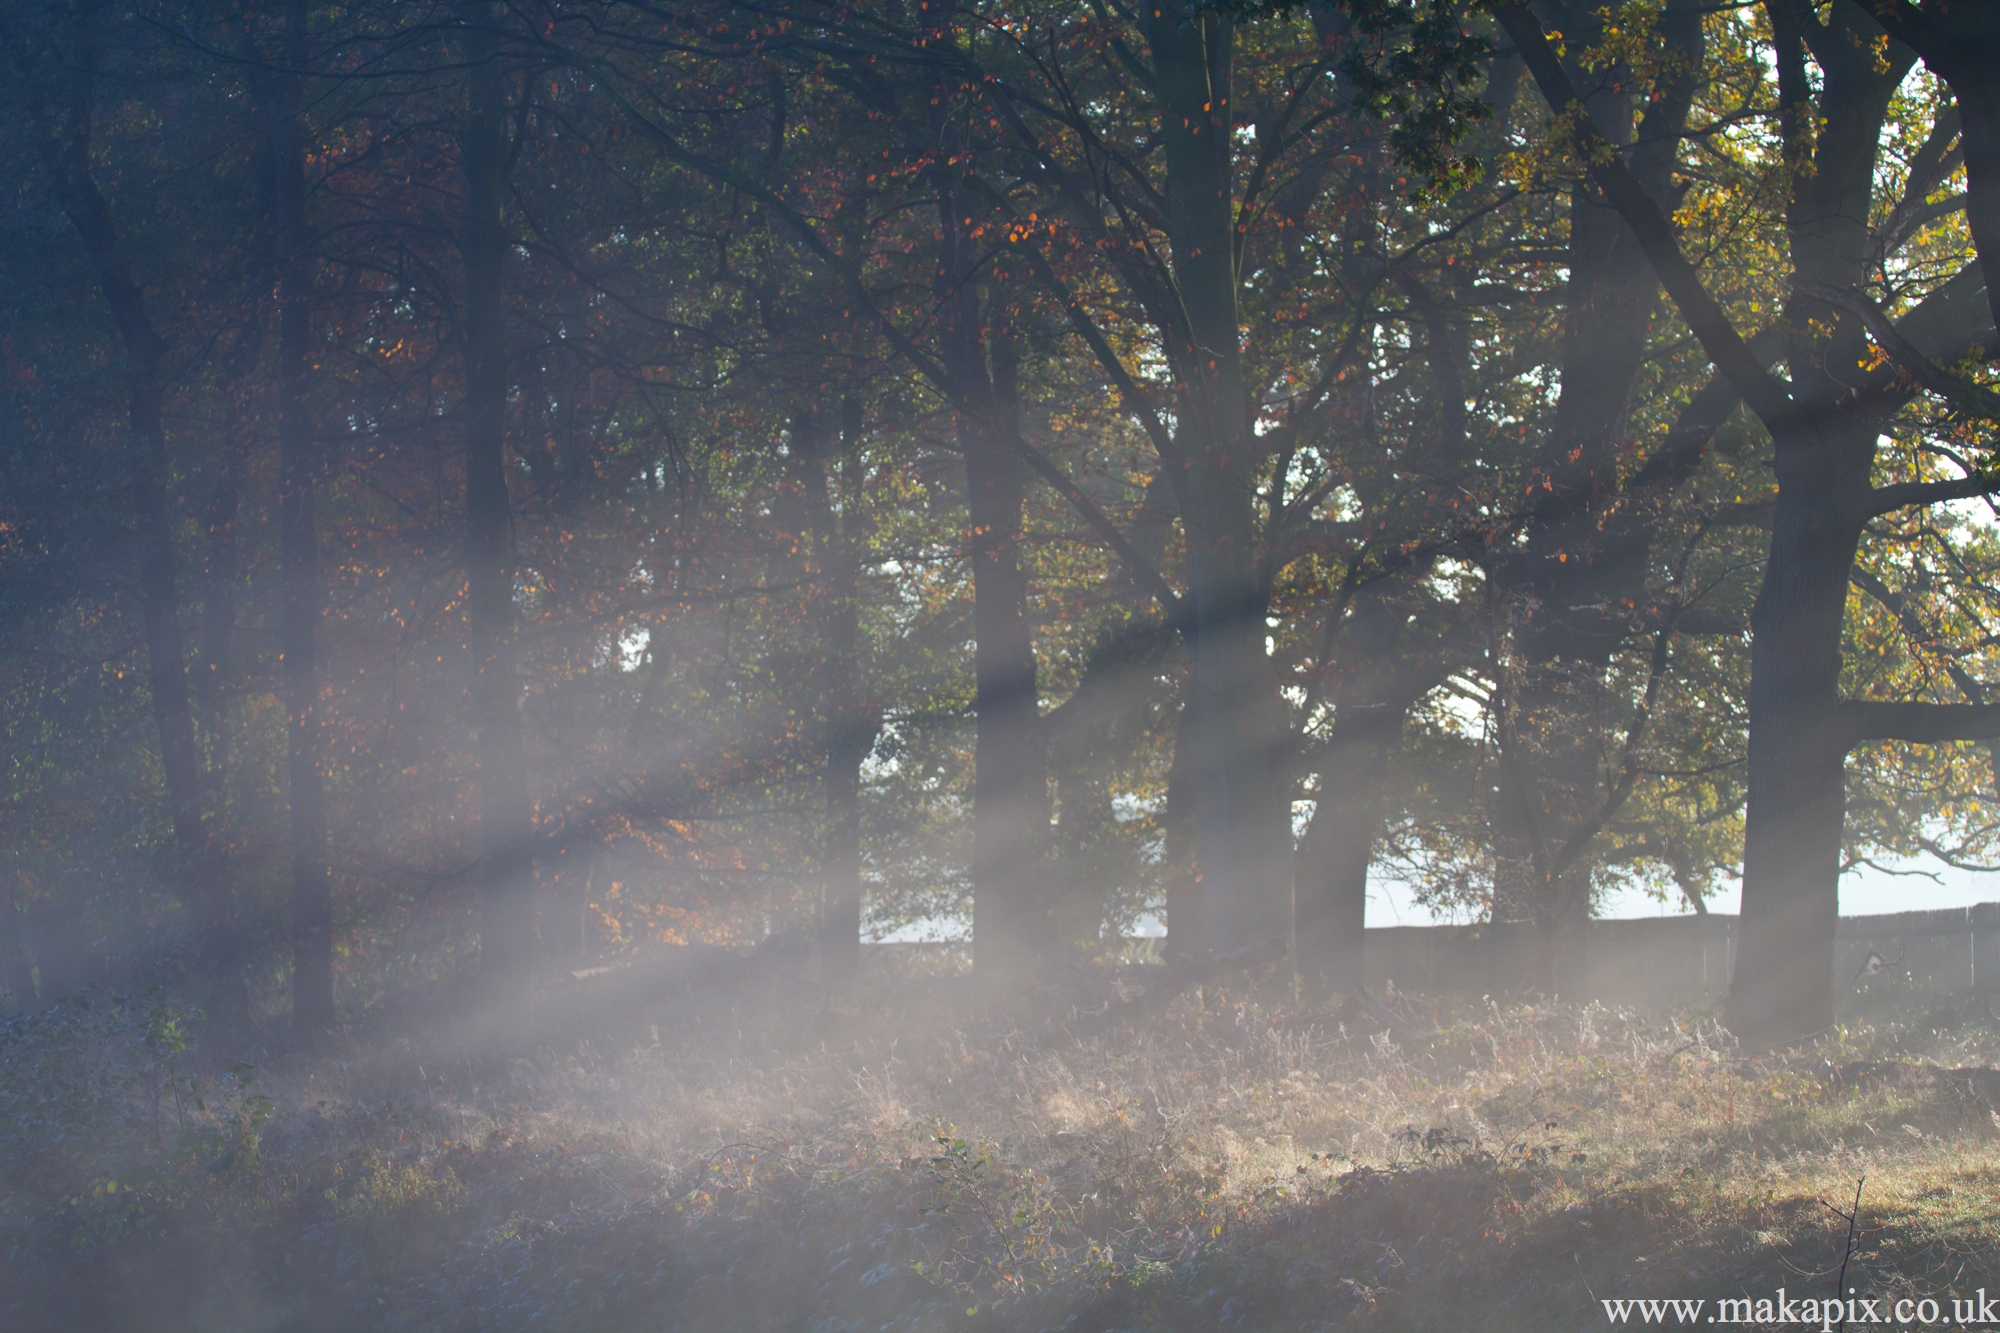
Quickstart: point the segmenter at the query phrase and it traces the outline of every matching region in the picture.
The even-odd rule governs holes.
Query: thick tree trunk
[[[873,736],[859,728],[847,728],[830,738],[825,761],[826,845],[822,853],[823,895],[820,907],[817,933],[821,952],[823,981],[834,990],[851,987],[858,975],[862,913],[862,875],[860,801],[862,767],[872,747]]]
[[[287,725],[288,833],[293,912],[293,1002],[295,1037],[305,1049],[316,1049],[335,1022],[332,952],[332,908],[324,810],[317,635],[325,601],[318,566],[315,494],[319,460],[307,397],[311,365],[311,235],[306,216],[305,139],[302,120],[303,74],[312,54],[304,0],[286,0],[285,70],[270,101],[270,150],[275,177],[280,315],[278,382],[280,446],[279,518],[283,592],[280,637]]]
[[[205,802],[217,815],[218,835],[227,801],[227,787],[233,748],[233,697],[235,657],[236,584],[242,570],[237,537],[244,467],[232,423],[226,445],[228,452],[202,518],[206,545],[201,579],[202,603],[201,663],[195,691],[200,731],[207,736],[203,769]]]
[[[1299,849],[1295,883],[1298,975],[1306,995],[1324,998],[1363,983],[1367,877],[1387,798],[1380,770],[1386,749],[1378,743],[1360,740],[1334,748],[1321,770],[1318,802]]]
[[[233,706],[236,586],[241,564],[236,531],[242,496],[243,463],[233,424],[225,428],[227,453],[202,519],[205,539],[201,579],[202,603],[201,659],[195,691],[199,730],[206,738],[203,768],[205,804],[216,813],[218,839],[227,836],[222,828],[233,747]],[[226,858],[218,867],[227,874]]]
[[[1319,773],[1319,794],[1311,822],[1300,844],[1295,875],[1297,973],[1306,991],[1323,996],[1338,993],[1362,981],[1367,874],[1386,811],[1387,789],[1382,769],[1397,747],[1408,710],[1444,680],[1461,658],[1460,632],[1412,622],[1408,603],[1386,579],[1359,590],[1341,630],[1340,680],[1333,694],[1336,722],[1324,753],[1309,765]]]
[[[1754,613],[1743,894],[1738,950],[1727,1009],[1731,1027],[1750,1048],[1776,1047],[1825,1030],[1833,1020],[1832,972],[1844,801],[1844,757],[1854,737],[1839,724],[1842,631],[1852,563],[1864,528],[1879,422],[1850,420],[1842,406],[1868,343],[1853,316],[1816,306],[1789,312],[1792,412],[1767,416],[1778,486],[1770,550]],[[1790,153],[1812,144],[1814,168],[1795,179],[1788,226],[1794,272],[1807,283],[1859,288],[1867,277],[1875,162],[1888,101],[1914,57],[1893,45],[1885,58],[1862,44],[1880,33],[1861,8],[1837,2],[1815,52],[1823,64],[1817,98],[1806,74],[1807,28],[1818,21],[1802,0],[1772,5],[1782,120]]]
[[[1135,620],[1104,627],[1090,646],[1077,687],[1059,707],[1042,717],[1055,802],[1051,838],[1049,919],[1052,949],[1076,959],[1092,957],[1113,940],[1105,928],[1134,905],[1126,893],[1138,886],[1131,845],[1116,813],[1116,777],[1131,748],[1128,740],[1145,725],[1146,698],[1159,667],[1158,654],[1173,632],[1156,620]]]
[[[1046,764],[1036,730],[1039,694],[1031,631],[1027,619],[1027,578],[1020,562],[1024,499],[1009,348],[987,348],[978,281],[984,256],[966,221],[987,209],[962,191],[952,158],[962,138],[953,116],[956,82],[942,75],[931,81],[929,112],[940,159],[929,175],[937,192],[939,262],[933,285],[939,308],[939,359],[957,405],[956,431],[969,482],[966,556],[971,567],[974,595],[976,721],[973,835],[973,942],[975,971],[997,984],[1029,967],[1043,944],[1041,868],[1047,836]],[[923,23],[941,39],[957,21],[953,3],[930,4]]]
[[[1242,370],[1235,261],[1233,115],[1230,105],[1233,26],[1219,11],[1164,4],[1145,22],[1161,99],[1167,176],[1166,207],[1179,319],[1169,333],[1182,421],[1176,432],[1177,459],[1170,459],[1183,518],[1195,628],[1191,696],[1199,745],[1193,765],[1209,948],[1230,949],[1292,935],[1292,893],[1289,773],[1280,759],[1284,729],[1266,644],[1267,586],[1260,565],[1255,510],[1257,477],[1264,452],[1253,432]]]
[[[1106,941],[1105,927],[1120,884],[1120,860],[1117,847],[1118,825],[1110,780],[1115,738],[1107,719],[1095,718],[1056,734],[1052,748],[1052,788],[1055,796],[1050,869],[1050,946],[1055,955],[1083,959],[1091,957]]]
[[[1844,803],[1844,759],[1852,739],[1840,720],[1841,635],[1850,570],[1864,528],[1860,503],[1874,450],[1871,436],[1808,429],[1777,439],[1778,498],[1765,577],[1754,608],[1743,892],[1736,963],[1727,1007],[1729,1024],[1739,1037],[1756,1049],[1783,1045],[1825,1030],[1833,1021],[1833,965]]]
[[[1026,616],[1027,578],[1020,562],[1019,543],[1023,525],[1023,491],[1018,454],[994,435],[1014,427],[1011,419],[993,423],[961,420],[959,436],[965,456],[969,491],[968,557],[973,569],[976,709],[973,881],[975,968],[999,978],[1028,966],[1045,945],[1042,872],[1048,831],[1046,762],[1037,727],[1039,693],[1031,633]]]
[[[131,466],[135,481],[143,631],[149,658],[149,683],[175,841],[173,878],[191,911],[204,961],[210,967],[223,966],[227,949],[227,912],[202,874],[208,860],[206,831],[202,821],[200,766],[185,668],[184,638],[178,617],[177,556],[173,539],[160,386],[157,379],[157,363],[132,354],[130,405]]]
[[[464,271],[465,457],[465,549],[470,637],[474,669],[472,708],[480,804],[481,978],[489,999],[517,999],[524,993],[534,955],[535,927],[532,866],[528,846],[532,822],[523,744],[520,683],[515,666],[514,546],[505,459],[505,422],[510,371],[504,331],[503,263],[507,242],[501,219],[506,187],[505,99],[499,56],[498,7],[487,0],[471,0],[462,8],[466,24],[467,108],[463,123],[462,160],[465,201],[461,246]]]
[[[1189,556],[1198,618],[1190,685],[1196,721],[1192,777],[1200,842],[1206,941],[1210,949],[1225,950],[1292,936],[1292,834],[1289,817],[1289,767],[1282,752],[1277,698],[1267,653],[1262,590],[1235,557],[1235,539],[1224,537],[1222,550],[1196,550]],[[1228,525],[1247,540],[1248,522]]]
[[[1973,72],[1952,83],[1961,109],[1961,131],[1968,181],[1968,220],[1996,326],[2000,328],[2000,87],[1995,87],[1995,58],[2000,56],[2000,33],[1992,33]],[[1983,16],[1989,29],[2000,28],[2000,12],[1989,11]]]

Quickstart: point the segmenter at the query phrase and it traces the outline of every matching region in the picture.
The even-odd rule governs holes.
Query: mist
[[[2000,19],[1966,4],[1477,4],[757,3],[0,0],[0,219],[0,1325],[65,1330],[972,1330],[1584,1328],[1606,1323],[2000,1323],[1993,1210],[2000,871],[2000,472],[1995,472]]]

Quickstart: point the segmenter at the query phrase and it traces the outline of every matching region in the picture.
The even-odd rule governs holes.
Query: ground
[[[12,1257],[0,1282],[5,1328],[192,1330],[707,1330],[1554,1329],[1607,1327],[1628,1299],[1702,1300],[1705,1324],[1723,1299],[1772,1299],[1772,1318],[1847,1287],[1890,1320],[1898,1302],[2000,1301],[2000,1075],[1989,1070],[2000,1043],[1982,1002],[1888,993],[1864,998],[1841,1029],[1810,1049],[1745,1060],[1708,1012],[1644,1016],[1573,1004],[1397,997],[1393,1031],[1355,1006],[1303,1012],[1242,976],[1163,1002],[1135,996],[1134,970],[1093,973],[983,1006],[945,951],[920,968],[876,958],[857,993],[833,1007],[799,987],[750,979],[708,994],[625,995],[612,1015],[571,1009],[507,1053],[401,1018],[358,1024],[338,1053],[224,1066],[164,994],[12,1020],[0,1055],[0,1224]]]

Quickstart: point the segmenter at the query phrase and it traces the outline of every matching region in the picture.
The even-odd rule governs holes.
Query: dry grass
[[[620,1330],[1559,1328],[1604,1326],[1601,1298],[1832,1294],[1848,1226],[1839,1217],[1864,1175],[1860,1238],[1846,1281],[1860,1292],[1949,1298],[2000,1285],[2000,1178],[1990,1089],[1856,1062],[1986,1067],[1997,1042],[1985,1023],[1942,1035],[1880,1017],[1809,1053],[1744,1062],[1709,1018],[1648,1021],[1591,1007],[1468,1003],[1435,1011],[1438,1035],[1402,1049],[1365,1021],[1310,1020],[1213,988],[1158,1015],[1134,1006],[1103,1013],[1056,995],[983,1014],[951,977],[874,976],[848,1015],[800,1015],[792,1001],[666,1005],[611,1035],[548,1044],[504,1063],[481,1062],[437,1039],[377,1033],[345,1060],[277,1061],[256,1084],[274,1103],[246,1164],[137,1146],[193,1183],[166,1221],[74,1245],[52,1233],[35,1236],[47,1279],[9,1281],[10,1328]]]

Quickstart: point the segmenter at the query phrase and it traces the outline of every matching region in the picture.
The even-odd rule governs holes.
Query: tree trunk
[[[1879,422],[1855,421],[1841,407],[1868,344],[1854,316],[1796,302],[1788,314],[1793,412],[1764,419],[1773,439],[1777,495],[1769,556],[1754,610],[1743,894],[1738,949],[1727,1010],[1731,1027],[1750,1048],[1778,1047],[1825,1030],[1833,1020],[1832,972],[1844,801],[1844,759],[1853,737],[1839,724],[1842,635],[1851,565],[1864,529]],[[1796,176],[1787,219],[1793,269],[1807,283],[1860,287],[1868,271],[1875,163],[1888,102],[1914,57],[1898,45],[1879,55],[1861,44],[1880,32],[1862,9],[1837,2],[1816,52],[1823,64],[1817,98],[1806,74],[1807,27],[1819,21],[1801,0],[1772,5],[1782,124],[1789,154],[1811,144],[1813,169]]]
[[[825,733],[824,785],[825,817],[820,855],[822,881],[817,930],[825,983],[836,990],[851,987],[858,973],[862,898],[860,823],[861,771],[881,727],[881,716],[871,705],[860,665],[859,559],[867,537],[861,499],[860,406],[851,399],[844,404],[840,458],[829,461],[817,423],[804,422],[795,437],[809,455],[801,460],[810,521],[817,537],[815,578],[822,603],[824,643],[818,701]],[[842,506],[836,516],[828,489],[829,473],[838,471],[842,482]]]
[[[1139,886],[1131,843],[1117,816],[1115,794],[1118,774],[1131,750],[1130,738],[1145,726],[1147,684],[1157,674],[1159,653],[1173,632],[1156,619],[1119,621],[1101,628],[1090,646],[1075,691],[1039,723],[1046,736],[1055,812],[1051,830],[1048,918],[1051,949],[1075,959],[1094,957],[1117,938],[1106,931],[1136,906],[1127,893]]]
[[[217,814],[218,838],[226,838],[222,817],[227,807],[227,782],[233,747],[234,634],[236,614],[236,582],[241,573],[236,528],[242,493],[243,463],[235,438],[225,441],[228,452],[203,517],[205,545],[202,579],[201,663],[195,692],[200,730],[206,737],[206,753],[203,767],[205,802]],[[218,869],[227,874],[228,860],[218,861]],[[233,421],[226,434],[235,435]]]
[[[951,113],[957,83],[947,74],[930,81],[929,115],[940,158],[929,174],[937,193],[939,262],[933,287],[939,310],[939,359],[957,406],[956,432],[969,483],[966,556],[971,567],[974,597],[976,719],[972,873],[974,966],[989,982],[1000,983],[1029,967],[1043,943],[1040,871],[1047,834],[1046,762],[1037,742],[1038,680],[1027,610],[1027,579],[1020,563],[1024,500],[1009,347],[987,347],[978,280],[984,255],[966,220],[987,210],[963,190],[952,159],[963,137]],[[928,5],[923,19],[928,31],[942,38],[957,21],[954,3]]]
[[[1266,652],[1263,597],[1234,559],[1212,549],[1190,553],[1197,608],[1197,636],[1193,652],[1192,691],[1196,722],[1192,774],[1200,842],[1206,941],[1210,949],[1225,950],[1292,936],[1292,834],[1289,818],[1289,767],[1283,760],[1274,684]],[[1229,525],[1247,538],[1247,523]]]
[[[1191,705],[1182,703],[1169,770],[1163,818],[1163,843],[1162,886],[1168,932],[1164,950],[1169,960],[1191,960],[1206,952],[1205,913],[1199,855],[1199,837],[1194,811],[1193,770],[1198,747],[1193,734],[1197,719]]]
[[[1298,853],[1295,880],[1298,975],[1307,991],[1325,997],[1362,982],[1367,875],[1389,799],[1382,769],[1397,748],[1408,709],[1440,684],[1460,661],[1460,631],[1413,622],[1407,602],[1386,579],[1360,589],[1341,628],[1342,677],[1334,694],[1336,724],[1324,754],[1310,765],[1319,773],[1319,797]]]
[[[1182,418],[1171,460],[1184,523],[1195,628],[1191,700],[1198,721],[1192,779],[1200,833],[1207,944],[1216,950],[1291,937],[1293,911],[1288,771],[1280,760],[1283,725],[1266,646],[1267,585],[1260,564],[1254,504],[1262,448],[1250,428],[1250,412],[1242,371],[1235,262],[1233,116],[1230,106],[1233,24],[1218,11],[1166,4],[1145,22],[1161,99],[1167,176],[1166,208],[1179,319],[1168,332]]]
[[[211,812],[202,871],[222,915],[217,952],[222,959],[241,960],[241,931],[235,907],[228,784],[234,737],[236,584],[241,572],[236,529],[241,497],[244,462],[233,419],[225,430],[226,457],[204,517],[206,539],[202,575],[201,663],[195,692],[201,732],[206,733],[206,754],[202,774],[205,806]],[[213,976],[213,1018],[222,1020],[238,1036],[249,1036],[250,1004],[239,962],[231,961]]]
[[[1026,610],[1028,587],[1018,548],[1023,526],[1023,491],[1018,454],[994,436],[1013,428],[1010,407],[994,398],[999,421],[960,420],[959,436],[966,463],[969,497],[968,557],[973,570],[976,708],[973,883],[975,968],[997,980],[1028,967],[1045,945],[1041,875],[1048,832],[1046,763],[1036,727],[1039,698],[1036,664]]]
[[[1307,996],[1331,997],[1363,982],[1367,875],[1384,812],[1386,793],[1379,773],[1386,749],[1377,743],[1359,741],[1335,748],[1321,771],[1318,802],[1299,849],[1295,882],[1298,973]]]
[[[311,233],[306,216],[303,72],[312,56],[305,0],[286,0],[286,68],[271,103],[270,141],[276,188],[280,322],[278,385],[280,440],[280,545],[283,593],[280,634],[287,727],[288,830],[293,912],[293,1009],[296,1040],[308,1051],[318,1047],[335,1022],[332,946],[333,920],[324,810],[317,635],[325,600],[318,567],[315,497],[319,460],[307,397],[311,365]]]
[[[475,672],[471,697],[480,803],[481,979],[490,1000],[517,999],[524,993],[535,951],[533,870],[527,846],[532,822],[523,744],[520,684],[515,667],[514,546],[505,465],[505,420],[510,371],[504,332],[503,263],[507,242],[501,220],[506,188],[505,100],[499,54],[498,7],[487,0],[472,0],[463,7],[468,93],[461,148],[465,201],[461,244],[465,286],[463,347],[465,370],[465,549],[470,637]]]
[[[1961,131],[1968,182],[1968,220],[1996,327],[2000,327],[2000,88],[1995,88],[1995,57],[2000,55],[2000,34],[1993,34],[1985,45],[1974,71],[1952,84],[1961,109]],[[2000,26],[2000,15],[1990,11],[1982,15],[1989,29]]]
[[[17,1012],[32,1008],[36,1002],[31,969],[32,960],[27,939],[25,905],[17,901],[18,874],[10,874],[0,879],[0,992],[5,992],[7,1007]]]
[[[829,740],[825,762],[826,844],[822,854],[823,894],[819,912],[818,929],[824,983],[831,988],[843,990],[852,986],[858,974],[862,900],[860,821],[861,768],[872,748],[872,738],[855,729],[844,729]]]
[[[151,321],[144,297],[120,251],[109,207],[89,171],[97,53],[87,19],[75,39],[79,67],[62,71],[60,125],[51,122],[46,104],[36,103],[39,153],[57,201],[84,246],[118,330],[125,354],[127,401],[127,467],[133,483],[138,591],[153,716],[158,739],[173,841],[165,877],[189,914],[204,971],[216,976],[234,964],[228,927],[229,910],[207,878],[208,838],[202,815],[201,765],[186,674],[185,644],[178,616],[177,570],[160,370],[167,348]]]
[[[1851,737],[1838,723],[1842,632],[1850,570],[1864,526],[1859,510],[1874,451],[1872,435],[1805,428],[1775,439],[1779,483],[1769,559],[1753,613],[1752,674],[1749,707],[1749,762],[1742,900],[1736,961],[1727,1007],[1730,1028],[1754,1049],[1783,1045],[1823,1031],[1833,1023],[1833,967],[1844,805],[1844,763]]]
[[[128,346],[129,372],[133,381],[129,401],[130,435],[140,558],[139,582],[144,636],[148,652],[150,690],[175,841],[173,878],[191,910],[205,964],[212,968],[223,965],[226,948],[226,909],[215,898],[214,885],[201,877],[207,862],[207,839],[201,813],[199,760],[185,670],[185,648],[178,616],[177,560],[173,536],[158,360]]]

